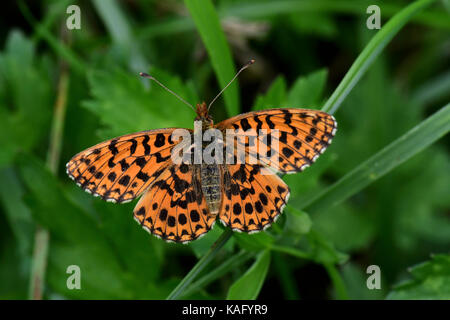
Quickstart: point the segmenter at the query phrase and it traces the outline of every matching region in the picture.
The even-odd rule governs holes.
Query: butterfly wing
[[[226,120],[217,124],[216,128],[224,132],[228,129],[234,130],[245,139],[235,141],[226,137],[224,149],[227,154],[227,146],[232,145],[231,152],[235,160],[234,164],[226,164],[222,166],[223,176],[223,199],[219,216],[222,223],[234,230],[251,233],[259,231],[268,227],[279,217],[289,198],[289,187],[272,171],[268,167],[282,173],[295,173],[303,170],[316,160],[319,155],[325,151],[335,134],[337,124],[333,116],[320,111],[303,109],[273,109],[243,114]],[[245,163],[237,163],[237,154],[241,150],[245,156]],[[265,145],[264,152],[259,149],[260,145]],[[276,129],[278,135],[270,136]],[[261,134],[261,130],[265,130],[265,134]],[[257,149],[250,147],[258,145]]]
[[[134,212],[135,219],[149,232],[167,241],[181,242],[185,243],[194,240],[203,235],[211,229],[215,221],[215,216],[209,214],[208,208],[200,185],[200,175],[199,167],[195,165],[180,164],[182,165],[173,165],[162,173],[150,187],[135,207]]]
[[[85,150],[74,156],[66,165],[68,175],[82,188],[86,191],[105,200],[113,202],[129,202],[144,192],[171,164],[171,150],[178,142],[172,141],[171,136],[175,128],[144,131],[119,137],[103,142]]]
[[[224,166],[224,173],[228,177],[223,179],[230,182],[223,185],[223,199],[219,216],[222,223],[236,231],[241,231],[252,233],[262,230],[270,226],[280,215],[289,197],[289,187],[275,174],[268,169],[260,165],[238,164],[232,165]]]
[[[228,129],[232,129],[237,130],[246,134],[245,142],[239,143],[233,149],[236,153],[240,148],[246,155],[247,163],[253,160],[253,163],[259,163],[267,166],[269,165],[278,172],[287,173],[295,173],[303,170],[316,160],[321,153],[323,153],[330,143],[335,135],[337,124],[333,116],[321,111],[304,109],[288,108],[286,109],[274,109],[245,113],[218,123],[216,127],[224,132]],[[267,145],[267,153],[268,159],[263,159],[250,152],[248,146],[251,144],[250,139],[257,139]],[[279,136],[274,139],[261,140],[260,130],[265,130],[270,135],[274,130],[278,130]],[[273,149],[275,145],[274,142],[278,142],[276,150]],[[231,143],[227,140],[225,144]]]

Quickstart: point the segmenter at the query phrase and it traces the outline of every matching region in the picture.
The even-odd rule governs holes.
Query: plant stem
[[[35,300],[41,300],[42,298],[43,289],[45,278],[45,272],[47,265],[49,234],[48,230],[44,229],[39,225],[37,225],[34,240],[34,245],[32,261],[30,282],[29,291],[29,298]]]
[[[274,245],[270,245],[269,249],[275,251],[291,255],[301,259],[311,260],[311,255],[308,253],[294,248],[283,246],[281,246],[273,244]]]
[[[325,263],[324,266],[328,273],[332,281],[334,287],[336,291],[337,298],[341,300],[347,300],[349,299],[347,291],[343,280],[333,263]]]
[[[208,252],[204,255],[169,295],[166,300],[173,300],[180,296],[184,291],[187,286],[193,282],[198,274],[202,271],[217,254],[233,234],[232,230],[228,228],[228,229],[224,231],[218,239],[211,247]]]
[[[50,137],[50,141],[49,150],[47,156],[47,164],[50,170],[55,174],[57,170],[60,158],[61,149],[65,115],[66,111],[67,95],[69,80],[69,78],[66,66],[65,65],[61,67],[62,69],[58,85],[58,94],[55,107],[54,112]]]
[[[61,61],[59,82],[58,80],[57,98],[55,104],[50,135],[49,149],[47,154],[46,165],[54,175],[56,175],[59,162],[66,109],[69,78],[67,64]],[[35,300],[41,300],[43,293],[47,263],[49,242],[50,238],[49,232],[38,224],[36,228],[31,270],[29,292],[29,298]]]

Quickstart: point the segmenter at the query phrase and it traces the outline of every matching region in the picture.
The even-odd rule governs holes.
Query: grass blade
[[[434,114],[426,119],[402,136],[390,144],[347,174],[337,182],[329,187],[305,204],[304,210],[310,213],[317,212],[340,203],[390,171],[424,149],[443,136],[450,130],[450,102]]]
[[[137,42],[134,38],[130,25],[116,0],[94,0],[93,3],[99,15],[103,21],[112,38],[114,43],[127,52],[129,56],[129,63],[130,69],[136,72],[147,71],[149,66],[146,60],[142,54]]]
[[[232,79],[235,74],[235,69],[230,50],[225,36],[222,30],[219,18],[211,1],[209,0],[185,0],[185,3],[190,12],[208,53],[214,70],[218,79],[219,84],[221,88],[225,87],[228,82]],[[224,93],[224,97],[227,111],[229,115],[236,115],[239,110],[239,95],[237,83],[235,81]]]
[[[365,47],[353,64],[345,76],[321,110],[330,113],[335,113],[345,98],[375,59],[398,32],[414,15],[436,0],[420,0],[411,4],[397,14],[383,26]]]

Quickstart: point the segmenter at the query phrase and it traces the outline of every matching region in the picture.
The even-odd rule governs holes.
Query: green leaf
[[[296,209],[289,205],[286,209],[286,217],[287,221],[286,222],[284,231],[288,233],[299,235],[306,234],[311,230],[312,222],[309,216],[306,212]]]
[[[334,244],[329,240],[325,238],[322,234],[317,231],[313,229],[309,232],[307,236],[311,247],[310,254],[311,259],[312,259],[318,263],[326,265],[340,264],[346,262],[349,256],[335,249]]]
[[[396,300],[404,299],[411,300],[450,300],[450,254],[438,254],[432,256],[431,260],[415,266],[410,269],[411,279],[397,286],[388,294],[387,299]]]
[[[122,298],[131,297],[131,292],[124,288],[128,287],[127,277],[114,251],[95,220],[67,199],[55,177],[37,160],[32,157],[22,157],[20,163],[20,171],[22,178],[30,193],[27,199],[34,218],[51,233],[52,244],[49,253],[49,267],[50,283],[54,290],[72,297],[81,298],[101,298],[105,296],[112,298]],[[78,265],[82,270],[83,283],[85,286],[85,290],[68,290],[65,284],[67,277],[66,270],[69,265]]]
[[[341,202],[381,177],[394,168],[421,151],[447,133],[450,129],[450,104],[447,105],[383,149],[348,173],[336,183],[329,187],[305,204],[304,209],[309,212],[318,212]]]
[[[361,266],[355,262],[350,261],[341,266],[341,274],[350,299],[369,300],[383,299],[385,296],[385,289],[383,285],[382,285],[380,290],[372,290],[367,287],[366,283],[369,275],[366,273],[367,265]]]
[[[185,3],[193,19],[202,39],[210,58],[214,70],[218,79],[220,87],[224,88],[235,75],[235,70],[234,65],[229,47],[221,26],[220,21],[211,0],[185,0]],[[227,111],[229,115],[235,115],[239,113],[239,95],[237,81],[234,81],[227,89],[224,93]]]
[[[33,233],[35,226],[30,210],[26,205],[23,198],[25,193],[24,187],[20,182],[19,178],[14,170],[10,168],[6,169],[0,169],[0,200],[7,220],[16,240],[19,252],[23,259],[28,259],[32,247],[33,239]]]
[[[272,83],[265,95],[258,96],[253,110],[258,110],[283,107],[314,108],[319,106],[322,98],[323,92],[325,88],[327,76],[327,71],[323,69],[298,78],[287,93],[286,82],[283,77],[277,77]]]
[[[138,75],[117,70],[113,72],[97,71],[90,73],[88,78],[94,100],[84,101],[83,106],[98,116],[101,122],[106,128],[100,134],[103,139],[109,139],[115,136],[151,129],[171,127],[192,127],[194,114],[191,109],[184,105],[174,96],[152,82],[150,89],[145,88]],[[196,96],[192,88],[184,84],[177,78],[157,70],[153,70],[152,74],[172,90],[192,102],[196,100]]]
[[[42,225],[49,229],[53,235],[70,242],[76,243],[81,241],[87,243],[98,243],[104,241],[96,222],[90,216],[75,205],[68,201],[62,190],[61,186],[56,179],[40,161],[30,156],[20,158],[19,165],[20,173],[25,185],[30,192],[27,198],[34,218]]]
[[[272,83],[268,91],[263,95],[258,96],[254,105],[253,110],[261,110],[265,109],[278,108],[284,106],[286,103],[286,82],[283,77],[279,76]]]
[[[129,299],[133,298],[133,292],[128,286],[127,279],[129,275],[125,273],[117,262],[105,248],[94,243],[87,244],[75,243],[70,244],[56,240],[52,240],[49,255],[49,263],[47,275],[49,283],[53,290],[67,297],[74,299]],[[67,280],[71,274],[67,274],[67,268],[72,265],[76,265],[80,268],[81,284],[81,290],[70,290],[67,286]]]
[[[269,268],[270,262],[270,250],[265,250],[259,255],[257,259],[247,272],[235,282],[233,284],[230,288],[227,297],[228,300],[252,300],[257,298],[265,280]]]
[[[52,109],[52,95],[50,81],[41,61],[37,59],[32,41],[26,38],[21,32],[14,30],[9,33],[4,51],[0,55],[0,146],[0,167],[10,163],[18,150],[30,150],[41,142],[49,126]],[[29,134],[31,129],[34,134]]]
[[[321,101],[322,96],[326,83],[327,75],[327,71],[324,69],[322,69],[307,75],[307,76],[298,78],[290,90],[288,98],[288,103],[290,107],[307,108],[314,109],[318,107]]]
[[[94,206],[101,220],[100,230],[114,247],[115,252],[121,262],[129,272],[133,273],[138,280],[134,291],[142,291],[150,283],[152,283],[159,279],[163,258],[163,251],[164,243],[155,237],[151,236],[138,224],[131,218],[129,213],[133,211],[133,208],[136,203],[132,203],[119,206],[110,204],[99,199],[94,199]]]
[[[376,233],[376,226],[373,221],[373,217],[367,214],[363,214],[359,211],[355,209],[349,204],[345,204],[324,210],[319,211],[314,213],[314,226],[319,231],[338,248],[346,252],[360,250],[368,247]]]
[[[274,240],[273,236],[266,232],[261,232],[254,234],[249,234],[239,233],[235,232],[233,235],[240,247],[247,250],[252,251],[258,251],[264,249],[270,248],[275,239]]]

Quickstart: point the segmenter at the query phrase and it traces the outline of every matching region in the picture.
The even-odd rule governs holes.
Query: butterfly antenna
[[[195,112],[196,112],[195,108],[189,103],[184,99],[182,98],[177,94],[168,88],[152,76],[146,73],[140,72],[139,75],[145,78],[147,78],[154,81],[163,88],[172,94],[176,97],[181,101],[187,105]]]
[[[218,97],[220,97],[223,92],[228,88],[239,75],[239,74],[255,62],[255,61],[256,60],[252,59],[242,67],[241,68],[231,80],[216,96],[209,104],[208,106],[208,110],[209,110],[212,104],[216,101]]]

